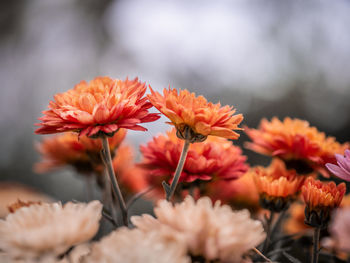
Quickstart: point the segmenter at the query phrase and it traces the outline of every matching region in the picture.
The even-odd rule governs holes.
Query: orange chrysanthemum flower
[[[260,195],[260,201],[263,207],[278,212],[286,208],[289,204],[290,199],[293,199],[297,193],[300,189],[304,181],[305,177],[297,174],[295,170],[287,170],[283,161],[275,158],[272,162],[270,166],[266,168],[262,167],[255,167],[253,177],[257,188]]]
[[[107,77],[98,77],[88,83],[83,81],[67,92],[55,95],[54,100],[49,103],[49,110],[43,112],[44,116],[38,119],[43,121],[37,125],[41,127],[36,130],[36,134],[49,134],[70,131],[77,131],[82,135],[86,135],[90,137],[102,134],[113,135],[119,128],[124,128],[143,131],[148,130],[138,124],[142,123],[154,121],[159,118],[158,114],[150,113],[147,110],[153,106],[144,95],[146,91],[146,87],[145,83],[140,83],[137,78],[131,81],[127,79],[124,81]]]
[[[239,147],[235,146],[229,141],[223,138],[210,136],[207,140],[202,143],[191,144],[187,156],[182,173],[180,177],[180,181],[185,182],[192,182],[198,179],[202,180],[223,179],[228,180],[237,178],[241,176],[248,170],[248,166],[245,162],[246,158]],[[146,145],[139,147],[143,155],[143,160],[141,166],[148,170],[151,177],[161,177],[162,179],[171,178],[175,170],[180,157],[182,146],[184,142],[176,136],[176,130],[173,129],[165,135],[160,135],[156,137]]]
[[[304,176],[300,176],[293,170],[287,170],[284,163],[278,159],[273,159],[273,160],[270,166],[266,168],[262,167],[255,167],[254,180],[257,187],[259,193],[264,193],[270,196],[281,197],[286,197],[295,195],[300,189],[302,185],[304,180]]]
[[[305,215],[305,222],[309,225],[316,227],[326,227],[329,221],[331,211],[339,206],[346,191],[346,186],[343,182],[337,186],[334,182],[322,182],[309,176],[302,187],[302,192],[303,198],[306,204]]]
[[[258,129],[246,129],[247,134],[253,142],[246,144],[248,148],[262,154],[279,157],[284,160],[300,172],[306,173],[310,172],[310,167],[321,172],[324,176],[328,176],[328,173],[324,167],[325,163],[336,163],[335,154],[338,153],[343,153],[348,146],[347,144],[340,145],[333,137],[328,137],[323,133],[318,131],[315,127],[311,127],[307,121],[297,119],[293,119],[286,117],[283,122],[276,118],[272,118],[271,122],[265,119],[262,120]],[[294,161],[302,161],[296,163]]]
[[[161,112],[170,119],[170,123],[176,127],[178,136],[183,139],[188,140],[192,142],[205,140],[208,135],[218,136],[230,139],[236,139],[240,136],[233,130],[239,130],[238,126],[243,119],[243,115],[241,114],[234,115],[235,111],[233,107],[227,106],[221,107],[220,103],[216,104],[209,102],[202,96],[195,97],[195,94],[185,90],[180,90],[180,93],[175,89],[164,89],[163,96],[160,93],[153,91],[150,87],[151,93],[148,97],[152,104]]]
[[[68,165],[74,167],[79,172],[85,174],[89,174],[103,170],[101,167],[102,163],[100,152],[102,148],[102,145],[100,140],[91,139],[85,136],[81,136],[78,139],[78,134],[74,133],[66,133],[64,134],[56,135],[52,137],[46,138],[40,143],[38,143],[36,147],[43,159],[34,166],[35,172],[42,173],[54,170]],[[108,139],[111,152],[114,156],[114,152],[124,139],[126,134],[126,129],[121,129]]]

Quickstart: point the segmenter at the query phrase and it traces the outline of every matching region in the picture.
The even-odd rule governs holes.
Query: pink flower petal
[[[339,154],[336,154],[335,156],[339,167],[343,169],[345,173],[346,172],[350,177],[350,160],[348,160],[343,156]]]
[[[327,163],[326,166],[330,172],[331,172],[336,176],[346,181],[350,181],[350,175],[349,175],[342,169],[338,166],[333,164]]]
[[[350,150],[348,149],[346,150],[345,151],[345,156],[348,161],[350,161]]]

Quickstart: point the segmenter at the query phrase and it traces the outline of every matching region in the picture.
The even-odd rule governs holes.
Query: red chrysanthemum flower
[[[305,216],[306,217],[305,222],[310,225],[316,227],[324,227],[328,224],[332,210],[340,205],[344,195],[346,191],[346,185],[343,183],[336,185],[333,181],[329,182],[322,182],[309,176],[302,187],[302,195],[305,202],[306,203]]]
[[[151,103],[162,113],[170,119],[170,123],[176,127],[178,136],[183,139],[192,141],[192,142],[205,140],[208,135],[223,137],[229,139],[236,139],[240,136],[233,130],[241,130],[238,126],[243,119],[243,115],[241,114],[234,115],[235,111],[233,107],[227,106],[221,107],[220,103],[214,104],[208,101],[202,96],[195,97],[195,94],[185,90],[180,90],[179,92],[175,89],[164,89],[163,96],[160,93],[153,91],[150,87],[151,93],[148,97]]]
[[[82,135],[86,135],[90,137],[97,136],[102,133],[110,136],[115,133],[118,129],[123,128],[145,131],[146,129],[138,124],[142,123],[154,121],[159,118],[158,114],[150,113],[147,110],[153,106],[144,96],[147,86],[143,83],[139,82],[137,78],[131,81],[127,79],[124,81],[107,77],[98,77],[88,83],[83,81],[67,92],[55,95],[54,100],[49,103],[49,110],[43,112],[44,116],[38,119],[42,122],[36,125],[42,126],[36,130],[36,134],[49,134],[70,131],[75,131]]]
[[[201,143],[195,143],[190,145],[186,160],[181,174],[180,181],[185,182],[191,182],[197,179],[203,180],[220,179],[228,180],[237,178],[244,174],[248,169],[248,165],[245,163],[246,157],[242,155],[242,151],[239,147],[235,146],[229,141],[223,138],[210,136],[207,140]],[[165,135],[160,135],[156,137],[146,145],[139,147],[143,155],[142,167],[146,168],[151,176],[158,176],[170,179],[173,175],[179,160],[184,141],[180,139],[176,136],[176,130],[173,129]]]
[[[259,153],[272,156],[276,156],[284,160],[292,167],[296,169],[306,167],[306,173],[311,172],[309,167],[320,172],[325,176],[328,176],[328,172],[324,168],[325,163],[336,163],[335,154],[338,153],[343,153],[348,146],[346,143],[342,145],[336,141],[334,137],[328,137],[323,133],[318,131],[315,127],[311,127],[307,121],[297,119],[293,119],[286,117],[283,122],[276,118],[273,118],[270,123],[267,119],[262,120],[258,129],[248,129],[244,130],[253,142],[246,144],[247,148]]]
[[[90,174],[93,172],[100,172],[104,169],[101,167],[103,164],[100,154],[102,147],[101,141],[99,140],[89,138],[85,136],[81,136],[78,139],[78,134],[70,132],[57,135],[48,138],[44,138],[42,142],[38,143],[36,147],[43,159],[34,166],[34,170],[39,173],[44,173],[67,166],[72,166],[79,172],[85,174]],[[111,152],[113,156],[116,149],[117,149],[124,139],[126,134],[126,129],[121,129],[108,139]]]

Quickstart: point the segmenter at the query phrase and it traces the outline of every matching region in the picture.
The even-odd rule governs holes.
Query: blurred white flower
[[[207,260],[220,260],[220,262],[241,262],[243,254],[261,243],[265,239],[265,234],[261,222],[250,218],[248,210],[234,211],[227,205],[220,205],[219,201],[213,205],[211,201],[208,197],[202,197],[196,202],[189,196],[181,203],[173,205],[169,202],[162,200],[154,210],[157,217],[156,219],[148,215],[138,216],[132,217],[132,222],[140,229],[146,232],[156,232],[166,236],[173,235],[186,244],[188,252],[194,257],[199,256],[203,257]]]
[[[340,252],[350,252],[350,207],[343,207],[345,208],[340,208],[335,211],[332,217],[332,221],[331,222],[328,229],[330,233],[330,238],[324,238],[322,241],[322,245],[327,248],[333,249]]]
[[[97,262],[102,263],[145,263],[149,262],[166,263],[190,263],[189,258],[185,255],[186,251],[184,245],[173,240],[163,238],[159,233],[154,232],[150,233],[146,233],[138,229],[131,230],[123,227],[111,233],[100,241],[92,245],[91,254],[82,259],[82,263],[93,263]]]
[[[20,208],[13,213],[8,215],[5,220],[0,220],[0,249],[13,258],[26,259],[24,260],[39,259],[48,256],[57,256],[65,252],[71,247],[85,242],[91,239],[97,233],[99,226],[99,221],[101,217],[102,204],[98,201],[93,201],[87,204],[81,203],[73,203],[69,202],[62,206],[61,203],[43,204],[35,204],[25,207]]]
[[[37,201],[46,202],[53,202],[54,200],[48,196],[42,193],[38,192],[31,188],[27,186],[18,183],[10,182],[0,182],[0,218],[5,218],[8,213],[9,213],[8,206],[9,205],[16,202],[18,199],[22,201],[26,201],[39,202]]]
[[[7,254],[3,253],[0,253],[0,262],[3,263],[79,263],[79,261],[68,261],[68,259],[66,257],[62,259],[58,259],[58,258],[52,255],[48,255],[44,256],[39,259],[15,259],[11,256]]]

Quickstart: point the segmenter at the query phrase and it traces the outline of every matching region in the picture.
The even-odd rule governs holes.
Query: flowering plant
[[[293,253],[293,246],[303,238],[309,241],[310,251],[304,254],[302,259],[315,263],[325,255],[341,260],[350,254],[346,241],[350,228],[346,220],[349,216],[347,197],[342,201],[347,189],[344,182],[335,183],[333,177],[326,183],[319,173],[328,178],[332,174],[346,181],[350,180],[350,159],[349,143],[340,144],[334,137],[328,137],[304,120],[285,118],[282,122],[275,117],[270,121],[263,119],[258,129],[244,128],[251,141],[246,143],[246,147],[258,153],[272,157],[270,166],[250,166],[241,148],[232,143],[238,139],[243,114],[236,114],[233,107],[210,103],[202,96],[197,96],[187,90],[164,89],[162,94],[149,87],[151,93],[147,94],[147,86],[136,79],[124,81],[107,77],[98,77],[89,82],[83,81],[70,90],[56,95],[38,124],[37,134],[58,134],[44,139],[36,147],[42,158],[33,168],[39,173],[47,173],[65,167],[70,167],[88,181],[88,187],[99,186],[99,200],[93,200],[92,195],[88,196],[88,204],[74,200],[65,204],[45,198],[32,199],[41,195],[27,195],[26,200],[7,202],[8,209],[7,216],[0,220],[0,260],[7,262],[78,262],[82,263],[99,262],[143,263],[147,262],[201,263],[288,262],[300,262]],[[161,114],[168,118],[173,129],[163,134],[156,135],[147,143],[141,145],[142,161],[134,163],[134,149],[126,142],[127,130],[147,131],[143,123],[156,121]],[[143,198],[154,203],[152,210],[140,215],[132,216],[134,204]],[[330,251],[320,253],[319,242],[329,224],[330,237],[321,240]],[[149,113],[153,105],[160,113]],[[308,235],[313,231],[313,241]],[[338,224],[344,231],[337,229]],[[301,195],[305,203],[301,203]]]

